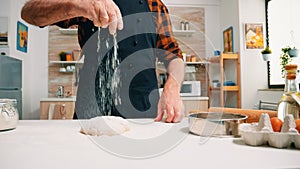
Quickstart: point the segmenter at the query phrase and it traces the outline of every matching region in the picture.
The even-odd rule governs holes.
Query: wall
[[[204,27],[205,32],[206,44],[205,43],[206,52],[205,57],[209,57],[213,55],[213,51],[215,50],[219,50],[222,48],[221,43],[222,43],[221,34],[219,34],[220,30],[220,24],[219,26],[220,20],[220,0],[184,0],[186,1],[178,0],[163,0],[163,1],[167,6],[171,6],[192,7],[200,7],[204,8],[205,12],[204,14],[205,18],[205,29]]]
[[[73,50],[80,50],[80,47],[78,41],[77,34],[69,34],[65,35],[60,32],[59,27],[55,26],[49,26],[49,37],[48,58],[49,62],[52,61],[60,61],[60,58],[59,53],[63,51],[66,52],[71,52],[71,54]],[[49,71],[48,78],[49,76],[48,85],[48,97],[56,97],[58,84],[59,85],[63,85],[65,93],[70,92],[73,94],[71,95],[76,95],[77,91],[77,86],[75,86],[75,73],[69,72],[63,73],[65,72],[60,72],[59,69],[63,67],[65,68],[72,65],[68,64],[63,64],[65,65],[57,64],[50,64],[49,67]]]
[[[240,0],[222,0],[220,6],[221,6],[220,11],[221,20],[220,25],[220,33],[221,35],[223,31],[232,25],[234,34],[233,36],[234,38],[233,43],[234,41],[234,52],[239,52],[240,44],[239,46],[240,37],[240,33],[239,28],[240,30],[239,23],[239,10],[238,1]],[[222,43],[222,49],[224,48]],[[220,38],[223,39],[223,37]]]
[[[264,23],[264,29],[263,27],[264,34],[264,38],[266,34],[265,21],[265,8],[264,10],[265,5],[264,0],[239,0],[239,21],[240,33],[241,37],[239,43],[240,47],[241,59],[241,70],[242,74],[241,78],[242,88],[242,108],[252,108],[258,101],[258,89],[268,88],[267,83],[268,85],[267,74],[267,63],[262,60],[262,57],[260,51],[263,49],[246,49],[244,44],[245,40],[244,31],[244,23]]]
[[[20,12],[25,0],[15,0],[10,2],[10,17],[9,36],[10,56],[23,60],[23,115],[22,119],[39,119],[39,104],[41,98],[47,97],[48,61],[47,57],[48,55],[48,29],[44,28],[42,29],[28,24],[20,18]],[[17,21],[20,21],[28,26],[28,49],[27,54],[16,50],[16,35]]]
[[[254,108],[258,101],[258,89],[267,88],[267,64],[262,59],[260,53],[261,49],[245,49],[245,43],[244,23],[265,23],[264,0],[222,0],[220,5],[221,7],[221,23],[221,31],[230,26],[233,26],[234,34],[234,52],[240,52],[241,68],[241,100],[242,108]],[[265,24],[264,27],[264,35],[266,35],[265,30]],[[230,76],[226,78],[230,79]]]

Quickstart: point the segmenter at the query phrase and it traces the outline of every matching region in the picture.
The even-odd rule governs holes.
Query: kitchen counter
[[[193,135],[188,133],[188,123],[186,118],[180,123],[173,124],[156,122],[157,123],[150,122],[146,123],[144,118],[130,123],[131,130],[120,136],[108,136],[92,137],[79,133],[81,121],[71,120],[20,120],[17,129],[4,132],[0,132],[0,164],[2,169],[62,169],[80,169],[85,168],[89,169],[110,168],[147,168],[151,169],[162,168],[176,168],[180,169],[187,168],[227,168],[265,168],[300,168],[300,150],[294,149],[279,149],[268,147],[254,147],[245,145],[241,138],[206,138]],[[173,142],[167,150],[161,149],[160,153],[155,151],[169,141]],[[150,152],[147,158],[138,159],[135,155],[145,152]],[[119,149],[127,153],[127,157],[123,157],[122,153],[114,152],[114,148]],[[164,138],[164,134],[170,139],[155,139],[149,144],[152,138]],[[132,140],[131,145],[126,146],[126,140]],[[141,142],[146,144],[141,150],[139,147]]]
[[[50,102],[55,101],[76,101],[76,96],[72,97],[60,98],[55,97],[43,98],[39,101],[46,101]],[[182,100],[208,100],[208,97],[204,97],[200,96],[196,97],[188,96],[181,96]]]
[[[188,100],[195,100],[199,101],[204,100],[202,101],[207,101],[210,99],[207,97],[199,96],[195,97],[191,96],[181,96],[181,98],[183,101]]]

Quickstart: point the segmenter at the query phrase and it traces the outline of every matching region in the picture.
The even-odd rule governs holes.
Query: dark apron
[[[157,111],[157,105],[159,97],[155,68],[156,28],[153,19],[153,13],[150,12],[147,0],[131,0],[130,2],[123,0],[115,0],[121,11],[123,17],[124,29],[117,32],[117,36],[118,48],[117,52],[121,62],[115,71],[112,60],[114,50],[113,43],[113,37],[108,33],[108,29],[101,29],[100,33],[101,37],[100,50],[97,54],[98,28],[92,26],[90,21],[85,27],[90,27],[90,31],[95,32],[86,42],[82,50],[85,57],[85,62],[79,74],[79,83],[75,110],[77,117],[81,119],[86,118],[90,118],[110,114],[108,115],[120,116],[126,118],[155,118]],[[116,93],[111,91],[112,87],[112,77],[115,72],[119,72],[120,82],[116,88]],[[80,32],[80,24],[79,29]]]

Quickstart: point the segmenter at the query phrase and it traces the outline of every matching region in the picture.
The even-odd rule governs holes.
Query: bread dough
[[[88,120],[82,121],[81,128],[80,132],[84,134],[95,136],[108,135],[108,136],[119,135],[125,132],[130,130],[129,126],[129,122],[127,120],[120,117],[112,116],[99,116]]]

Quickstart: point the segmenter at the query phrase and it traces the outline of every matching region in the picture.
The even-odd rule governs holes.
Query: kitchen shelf
[[[60,28],[59,30],[62,34],[69,35],[77,35],[77,28],[72,28],[66,29]]]
[[[223,91],[239,91],[239,86],[223,86]]]
[[[222,88],[223,91],[229,91],[227,92],[232,91],[238,91],[239,90],[239,86],[223,86],[223,90]],[[221,90],[221,87],[211,87],[210,90]]]
[[[179,36],[177,37],[182,36],[191,36],[197,31],[193,30],[173,30],[174,37],[175,36]]]
[[[241,107],[240,90],[240,58],[239,53],[221,53],[221,55],[212,57],[207,60],[212,64],[217,64],[220,70],[220,87],[209,87],[210,91],[209,96],[211,100],[217,99],[220,100],[220,105],[212,105],[215,107],[234,107],[239,108]],[[236,85],[234,86],[228,86],[224,85],[225,79],[225,71],[227,72],[226,74],[232,76],[231,78],[234,79]],[[231,97],[236,97],[234,98],[236,99],[229,103],[225,103],[225,102],[230,94]],[[217,96],[214,94],[218,94],[219,99],[212,96]],[[211,73],[210,67],[209,71],[212,78],[213,76]],[[214,93],[212,92],[216,92],[219,91],[219,93]],[[225,92],[229,92],[226,95]]]
[[[62,66],[60,67],[65,67],[65,66],[69,67],[70,65],[76,67],[76,65],[79,66],[77,65],[81,65],[85,62],[81,61],[51,61],[48,63],[53,64],[59,64]],[[75,70],[70,70],[72,71],[68,70],[64,71],[59,70],[60,73],[66,74],[70,74],[75,73]]]
[[[51,64],[83,64],[83,61],[52,61],[48,62]]]
[[[222,59],[220,59],[221,56],[217,56],[211,57],[207,60],[211,63],[220,63],[220,60],[227,60],[231,59],[235,60],[233,59],[239,59],[237,58],[238,56],[232,53],[223,53],[222,56]]]
[[[193,65],[206,64],[210,64],[210,62],[208,61],[202,61],[198,62],[185,62],[186,65]]]
[[[75,72],[76,71],[59,71],[60,73],[71,74]]]

